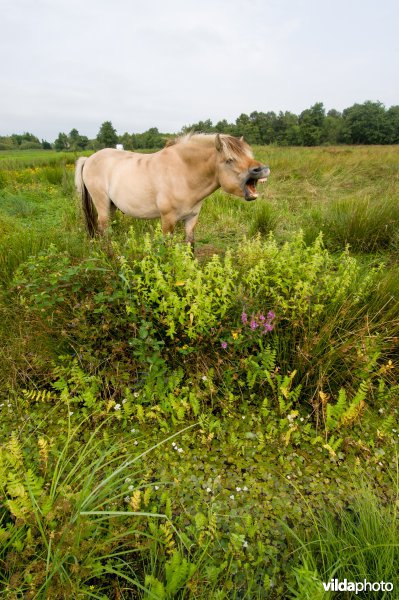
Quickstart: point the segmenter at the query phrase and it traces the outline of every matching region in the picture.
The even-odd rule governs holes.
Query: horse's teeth
[[[260,178],[258,181],[258,182],[263,183],[267,181],[267,178]]]

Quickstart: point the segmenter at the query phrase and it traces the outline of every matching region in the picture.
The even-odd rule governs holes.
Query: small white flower
[[[174,442],[172,442],[171,446],[172,444],[172,448],[173,446],[174,448],[178,445]]]
[[[205,490],[209,493],[213,492],[211,491],[213,490],[209,487]]]
[[[139,392],[136,392],[132,395],[136,398],[140,397],[139,396]]]
[[[240,487],[236,487],[236,491],[239,492],[243,491],[242,490],[242,488]]]
[[[292,478],[288,475],[285,477],[290,480]]]
[[[122,401],[122,404],[124,404],[128,401],[127,400],[125,397]]]
[[[248,541],[244,540],[243,543],[243,548],[247,548],[248,546]]]
[[[183,453],[184,452],[182,448],[178,448],[178,452],[181,453]]]
[[[384,410],[383,408],[380,408],[378,412],[381,414],[385,411]]]
[[[201,379],[204,381],[207,381],[207,377],[204,375],[204,377],[203,375]]]
[[[130,483],[132,481],[130,477],[128,477],[125,479],[125,483]]]
[[[243,489],[243,491],[246,491],[244,492],[248,491],[248,487],[246,486],[244,486]]]
[[[133,427],[131,430],[131,433],[135,433],[136,431],[135,427],[134,429]]]
[[[121,404],[117,403],[116,405],[115,403],[114,410],[116,411],[120,410],[121,406]]]
[[[382,468],[383,464],[380,460],[378,463]]]
[[[232,494],[231,496],[230,494],[230,499],[233,500],[234,500],[235,496]]]
[[[245,420],[246,418],[246,416],[244,415],[242,415],[242,419]]]
[[[393,428],[392,431],[392,432],[396,433],[397,431],[397,430]]]
[[[73,411],[70,411],[69,414],[69,416],[72,416],[73,415]]]
[[[155,490],[158,490],[159,488],[158,484],[157,486],[156,484],[154,487]]]
[[[133,491],[134,490],[134,486],[132,485],[131,484],[128,488],[129,491]]]
[[[303,422],[304,420],[303,416],[302,418],[301,416],[300,421]]]
[[[135,447],[136,446],[138,445],[138,441],[136,439],[134,442]]]
[[[124,502],[129,503],[130,502],[130,498],[131,497],[127,496],[124,498]]]

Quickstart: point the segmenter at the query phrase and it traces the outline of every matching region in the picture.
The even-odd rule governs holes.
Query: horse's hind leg
[[[97,193],[92,195],[93,201],[95,205],[97,212],[97,226],[99,234],[104,234],[108,226],[110,221],[111,215],[113,215],[116,209],[115,205],[111,201],[106,193],[102,192],[103,193]]]

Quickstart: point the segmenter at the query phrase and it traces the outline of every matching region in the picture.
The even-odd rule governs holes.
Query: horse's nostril
[[[256,167],[251,169],[250,173],[253,175],[259,175],[265,171],[269,171],[269,167],[267,166],[262,165],[258,167]]]

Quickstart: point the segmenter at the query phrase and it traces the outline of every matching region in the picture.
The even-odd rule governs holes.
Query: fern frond
[[[42,494],[44,482],[43,478],[36,476],[32,469],[28,469],[25,475],[26,482],[26,486],[31,494],[36,498],[37,498]]]
[[[341,420],[342,424],[347,426],[357,420],[363,410],[365,406],[365,399],[367,395],[368,390],[368,386],[367,382],[363,381],[359,384],[359,388],[352,401],[342,416]]]
[[[12,432],[10,439],[6,446],[8,450],[7,456],[8,460],[13,467],[19,468],[23,466],[23,456],[22,447],[18,439],[16,432]]]
[[[141,490],[135,490],[132,495],[130,502],[130,507],[131,505],[132,510],[136,512],[140,510],[141,502],[141,497],[142,493]]]
[[[175,551],[170,560],[165,565],[166,585],[165,590],[168,596],[173,598],[178,591],[187,584],[188,580],[190,579],[196,568],[196,566],[185,559],[181,555],[178,551]]]
[[[173,534],[171,525],[169,521],[167,521],[167,522],[160,525],[160,529],[162,533],[163,539],[167,554],[172,555],[175,550],[175,542],[173,538]]]
[[[145,490],[143,496],[143,503],[145,507],[148,507],[152,494],[152,490],[153,491],[151,486],[148,486]]]
[[[145,586],[148,587],[151,594],[151,596],[146,595],[145,597],[146,599],[150,597],[153,598],[154,596],[160,600],[166,600],[166,595],[165,588],[162,582],[157,579],[152,575],[145,575]]]

